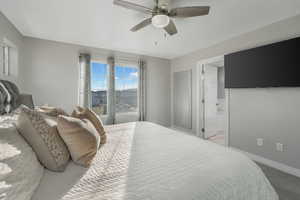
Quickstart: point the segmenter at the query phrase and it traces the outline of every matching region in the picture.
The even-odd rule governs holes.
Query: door
[[[115,123],[124,123],[128,122],[139,121],[138,102],[138,90],[139,78],[138,67],[134,66],[126,66],[117,65],[115,68],[115,78],[114,76],[115,82]]]
[[[192,101],[191,97],[192,89],[191,84],[192,80],[191,71],[183,71],[179,72],[175,72],[173,78],[174,76],[174,126],[179,127],[187,129],[192,129]]]
[[[109,124],[130,122],[139,120],[138,94],[139,78],[138,67],[134,66],[123,66],[119,65],[113,66],[108,66],[107,64],[98,62],[92,62],[91,69],[92,110],[100,116]],[[114,98],[110,103],[108,97],[110,92]],[[109,83],[114,83],[111,90],[109,92]],[[112,106],[111,111],[109,111],[109,106]]]
[[[218,104],[219,106],[218,99],[218,68],[213,66],[207,65],[203,65],[202,77],[203,83],[202,81],[203,87],[203,93],[202,97],[205,97],[202,101],[203,105],[203,124],[204,138],[209,138],[213,136],[217,135],[217,133],[220,128],[220,121],[218,115]]]

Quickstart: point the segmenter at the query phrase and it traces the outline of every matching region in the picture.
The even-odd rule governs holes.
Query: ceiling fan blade
[[[134,32],[135,32],[151,24],[152,20],[153,19],[149,18],[147,19],[146,19],[132,28],[131,31]]]
[[[116,5],[129,9],[137,11],[148,14],[152,14],[152,9],[146,7],[133,3],[127,1],[119,0],[115,0],[112,2]]]
[[[176,17],[180,18],[193,17],[207,15],[209,14],[210,8],[209,6],[196,6],[194,7],[187,7],[175,8],[170,11],[169,14],[170,17]]]
[[[170,20],[170,21],[169,25],[164,28],[167,33],[172,36],[173,35],[178,33],[177,29],[173,21],[174,20]]]

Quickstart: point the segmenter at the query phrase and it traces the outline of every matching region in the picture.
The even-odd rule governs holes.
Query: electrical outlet
[[[276,143],[276,150],[280,152],[283,152],[284,148],[282,143]]]
[[[257,146],[263,146],[264,140],[261,138],[257,138]]]

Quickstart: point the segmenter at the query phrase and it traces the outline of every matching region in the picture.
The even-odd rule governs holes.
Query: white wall
[[[300,88],[295,88],[291,89],[285,88],[279,88],[275,89],[247,89],[231,89],[230,104],[230,134],[229,139],[230,145],[260,156],[300,169],[299,157],[297,153],[300,149],[297,144],[299,142],[300,118],[299,114]],[[278,22],[252,32],[231,39],[206,49],[203,49],[185,56],[171,60],[172,72],[189,69],[193,69],[193,109],[195,112],[197,108],[196,87],[196,68],[197,62],[203,60],[237,51],[296,37],[300,35],[300,14],[298,16]],[[285,153],[280,153],[275,151],[275,142],[281,142],[286,145]],[[266,143],[263,147],[257,148],[256,141],[256,137],[264,138]],[[196,132],[196,120],[201,120],[196,118],[196,112],[193,113],[193,131]]]
[[[167,126],[171,126],[171,103],[170,105],[171,99],[171,84],[170,86],[171,80],[170,76],[171,66],[169,60],[153,58],[154,57],[146,57],[147,63],[147,100],[146,98],[147,106],[147,120],[156,123]]]
[[[20,33],[10,22],[0,11],[0,44],[4,42],[7,39],[15,45],[18,51],[18,56],[17,60],[16,65],[13,65],[10,70],[11,74],[10,76],[3,76],[2,71],[0,73],[0,79],[3,79],[12,81],[19,85],[20,81],[19,71],[20,67],[22,64],[21,59],[22,61],[22,51],[23,37]]]
[[[116,54],[124,54],[126,53],[112,52],[108,50],[92,48],[75,45],[56,42],[26,37],[24,39],[24,66],[22,70],[23,81],[22,88],[25,92],[33,94],[34,100],[36,105],[40,105],[47,104],[64,108],[70,112],[78,102],[78,75],[79,71],[78,64],[78,56],[80,52],[87,52],[91,53],[93,57],[100,57],[100,59],[109,55]],[[146,118],[150,121],[167,126],[170,126],[170,79],[170,61],[168,60],[144,56],[142,57],[147,63],[147,113]],[[131,57],[138,56],[130,54]]]

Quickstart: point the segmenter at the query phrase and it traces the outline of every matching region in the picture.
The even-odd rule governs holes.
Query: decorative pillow
[[[78,106],[76,110],[73,111],[71,116],[74,117],[81,119],[88,119],[93,124],[97,131],[100,136],[101,140],[100,144],[102,145],[106,143],[107,139],[106,133],[102,122],[100,118],[96,113],[89,109],[83,108]]]
[[[49,106],[42,106],[37,109],[38,111],[50,116],[55,117],[59,117],[57,116],[62,115],[69,116],[63,109]]]
[[[100,144],[100,138],[97,131],[93,125],[89,120],[85,119],[81,119],[60,115],[58,118],[58,125],[57,125],[60,136],[62,137],[68,148],[72,159],[75,163],[86,167],[90,166],[93,159],[96,154]]]
[[[66,146],[61,138],[58,133],[54,121],[50,126],[49,121],[50,119],[45,120],[39,112],[30,109],[25,106],[21,106],[21,112],[18,118],[17,127],[20,133],[32,147],[41,163],[47,168],[53,171],[63,171],[68,163],[70,155]]]

